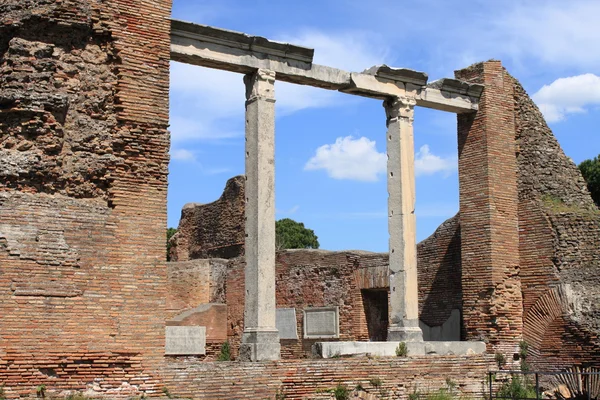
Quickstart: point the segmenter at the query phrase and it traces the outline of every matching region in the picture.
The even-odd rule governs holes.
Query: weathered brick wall
[[[186,204],[183,208],[177,232],[171,239],[171,261],[184,261],[203,258],[232,258],[243,255],[245,213],[245,188],[243,176],[237,176],[228,180],[222,195],[217,201],[209,204],[200,204],[192,203]]]
[[[516,79],[511,78],[514,86],[516,111],[516,128],[519,194],[520,256],[524,304],[524,338],[530,345],[530,361],[537,368],[552,369],[590,362],[597,363],[600,356],[598,336],[600,329],[600,310],[597,303],[600,290],[600,214],[595,207],[582,177],[575,164],[563,152],[539,110]]]
[[[303,339],[303,319],[302,310],[307,307],[339,306],[340,340],[368,340],[367,328],[360,289],[354,277],[355,270],[387,262],[387,256],[381,255],[374,260],[370,256],[367,261],[362,259],[362,253],[332,252],[317,250],[286,250],[278,253],[276,259],[276,275],[277,279],[276,292],[277,307],[288,308],[296,308],[298,340],[281,340],[282,358],[303,358],[310,357],[312,344],[318,340]],[[243,330],[244,300],[244,270],[245,264],[242,257],[231,260],[226,286],[229,326],[228,336],[236,357]]]
[[[462,310],[462,283],[461,260],[460,217],[458,213],[457,215],[446,221],[429,237],[418,244],[417,248],[418,260],[419,319],[431,327],[441,325],[448,320],[453,309]]]
[[[458,116],[458,137],[461,243],[463,311],[463,326],[466,339],[485,339],[489,344],[489,349],[512,355],[517,349],[518,342],[522,339],[522,304],[521,283],[519,277],[519,246],[517,172],[515,137],[514,87],[510,78],[499,61],[488,61],[456,72],[456,78],[470,82],[483,84],[485,88],[479,106],[479,111],[474,114],[462,114]]]
[[[225,283],[227,272],[227,260],[221,259],[200,259],[182,262],[171,262],[167,263],[168,276],[167,297],[166,305],[167,309],[179,312],[196,307],[201,304],[212,303],[225,303]]]
[[[155,373],[163,355],[166,287],[164,240],[169,137],[168,132],[169,0],[62,0],[4,0],[0,7],[0,245],[0,379],[9,398],[34,394],[37,384],[59,389],[83,389],[94,382],[94,389],[115,397],[158,391]]]
[[[375,398],[396,399],[408,399],[411,394],[418,392],[423,394],[447,387],[447,380],[453,381],[459,394],[467,398],[484,398],[487,391],[486,379],[487,371],[494,368],[493,355],[478,356],[426,356],[403,358],[357,358],[321,360],[292,360],[275,362],[253,363],[224,362],[188,364],[181,362],[167,364],[163,370],[165,385],[173,395],[183,398],[202,399],[276,399],[278,394],[283,398],[292,400],[309,399],[334,399],[333,395],[327,391],[341,384],[352,390],[359,385]]]

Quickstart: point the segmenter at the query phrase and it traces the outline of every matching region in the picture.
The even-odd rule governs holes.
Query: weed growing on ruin
[[[46,396],[46,386],[42,384],[36,387],[36,396],[39,398],[45,398]]]
[[[341,353],[338,351],[336,352],[330,356],[330,358],[335,359],[341,358]]]
[[[230,361],[231,359],[231,352],[230,345],[228,341],[225,341],[221,347],[220,353],[217,359],[217,361]]]
[[[519,344],[519,358],[521,361],[521,371],[526,372],[530,371],[530,367],[526,360],[528,355],[528,343],[522,340]]]
[[[527,380],[517,375],[511,377],[509,381],[503,383],[497,393],[497,397],[506,398],[516,399],[529,398],[536,398],[536,392],[534,387],[527,382]]]
[[[342,383],[338,383],[338,385],[333,389],[333,393],[336,400],[348,400],[350,397],[350,391],[346,386],[341,384]]]
[[[600,214],[600,209],[594,208],[593,209],[583,208],[579,206],[565,203],[563,200],[556,196],[548,194],[542,195],[542,201],[547,210],[553,213],[572,213],[587,216],[596,216]]]
[[[167,387],[163,387],[162,390],[163,393],[167,398],[172,399],[173,397],[173,395],[172,395]]]
[[[375,378],[371,378],[369,382],[373,387],[378,388],[382,386],[383,382],[379,377],[373,377]]]
[[[419,400],[419,399],[421,396],[421,394],[417,388],[418,387],[414,387],[413,390],[413,392],[408,395],[408,400]]]
[[[506,359],[503,353],[498,352],[496,353],[495,354],[495,360],[498,366],[498,368],[502,368],[506,363]]]
[[[365,391],[365,390],[361,383],[358,383],[355,387],[355,391]]]
[[[5,390],[4,389],[4,385],[0,385],[0,400],[6,400]]]
[[[408,354],[408,348],[405,342],[400,342],[395,350],[396,356],[401,357],[406,357]]]

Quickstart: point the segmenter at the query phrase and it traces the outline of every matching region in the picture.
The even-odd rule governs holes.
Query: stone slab
[[[343,356],[352,356],[363,355],[396,357],[396,349],[401,342],[318,342],[313,345],[312,351],[314,356],[322,358],[329,358]],[[486,346],[484,342],[466,342],[405,342],[408,352],[408,356],[431,355],[460,355],[483,354],[486,350]]]
[[[202,326],[165,326],[165,355],[205,355],[206,333],[206,327]]]
[[[280,339],[285,339],[298,340],[296,311],[295,308],[278,308],[276,311],[276,326],[279,332]]]
[[[339,311],[338,307],[317,307],[315,308],[307,308],[303,310],[303,316],[304,338],[308,339],[331,338],[339,338]]]

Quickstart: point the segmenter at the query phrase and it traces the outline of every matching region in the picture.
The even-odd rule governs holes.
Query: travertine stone
[[[297,323],[296,312],[295,308],[278,308],[276,311],[276,326],[279,332],[280,339],[298,340],[297,327]]]
[[[275,275],[275,198],[274,140],[275,104],[274,89],[275,75],[274,71],[258,69],[255,73],[244,76],[246,88],[246,166],[245,247],[246,255],[244,332],[240,349],[240,359],[247,361],[256,361],[280,359],[279,335],[276,326]]]
[[[415,201],[414,152],[413,124],[415,100],[408,97],[398,97],[384,101],[387,118],[387,148],[388,160],[387,169],[388,191],[389,260],[390,280],[390,322],[388,334],[388,341],[422,341],[422,333],[419,326],[418,311],[416,233]]]
[[[304,338],[308,339],[329,338],[339,338],[339,311],[338,307],[318,307],[316,308],[308,308],[303,311],[304,329]]]
[[[471,96],[451,90],[425,87],[427,75],[421,72],[400,68],[393,68],[386,66],[375,66],[362,73],[352,73],[342,70],[312,63],[313,50],[308,48],[285,43],[277,43],[264,38],[218,28],[172,20],[171,39],[171,60],[218,69],[247,74],[259,69],[266,69],[276,72],[278,80],[293,83],[346,92],[351,94],[381,99],[402,96],[396,83],[400,81],[401,91],[405,83],[419,88],[415,97],[417,105],[449,112],[460,113],[470,112],[477,110],[478,96]]]
[[[201,355],[205,354],[206,334],[206,328],[203,326],[165,326],[165,355]]]

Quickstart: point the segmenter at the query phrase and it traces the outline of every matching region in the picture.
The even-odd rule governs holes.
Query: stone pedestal
[[[415,200],[414,151],[413,124],[415,100],[407,97],[399,97],[384,101],[387,119],[387,152],[388,156],[387,171],[388,194],[389,264],[390,304],[390,322],[388,332],[388,341],[403,341],[410,342],[423,340],[422,332],[419,326],[418,311],[416,232]]]
[[[254,73],[245,76],[244,80],[246,87],[246,183],[245,187],[246,201],[245,256],[246,260],[245,275],[245,299],[244,330],[240,352],[240,360],[249,361],[276,360],[280,358],[280,347],[279,336],[276,325],[275,272],[275,194],[274,189],[275,181],[274,142],[275,106],[274,89],[275,75],[273,71],[259,69]]]

